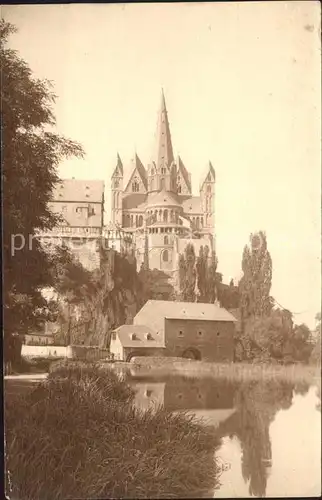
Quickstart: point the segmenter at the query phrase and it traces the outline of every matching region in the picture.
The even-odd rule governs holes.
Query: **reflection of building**
[[[25,334],[24,337],[24,344],[29,345],[50,345],[54,344],[54,338],[52,335],[44,334],[38,333],[40,334],[34,334],[30,333],[32,334]]]
[[[213,244],[214,226],[215,171],[210,162],[201,179],[199,190],[199,196],[192,196],[191,176],[184,165],[181,158],[174,159],[170,130],[164,96],[162,92],[161,105],[157,135],[157,150],[153,161],[145,168],[136,154],[129,169],[125,171],[119,155],[111,180],[111,193],[112,201],[111,214],[113,223],[122,227],[133,234],[135,239],[137,263],[139,268],[143,263],[150,267],[162,270],[172,275],[177,269],[177,261],[179,253],[183,251],[189,241],[198,245],[208,245],[211,250]]]
[[[184,357],[195,359],[222,361],[233,361],[233,343],[234,327],[236,320],[228,311],[213,304],[149,300],[134,318],[133,325],[125,325],[115,330],[112,334],[110,349],[117,359],[128,360],[135,356],[143,356],[148,355],[161,356]]]
[[[156,379],[138,376],[130,379],[130,383],[133,385],[136,391],[135,400],[135,405],[142,409],[155,408],[161,405],[167,410],[175,412],[185,410],[189,410],[197,416],[204,418],[205,421],[216,427],[222,422],[229,418],[234,412],[234,387],[230,384],[222,380],[218,380],[210,382],[204,380],[186,379],[179,377]]]

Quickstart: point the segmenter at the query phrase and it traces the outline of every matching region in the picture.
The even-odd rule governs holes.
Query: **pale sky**
[[[200,174],[210,159],[216,171],[216,248],[224,281],[241,276],[241,254],[251,232],[265,230],[273,263],[273,284],[271,293],[280,304],[293,312],[295,323],[305,322],[313,329],[315,313],[320,311],[321,267],[321,142],[320,3],[311,1],[291,2],[144,4],[100,4],[16,6],[2,6],[2,16],[17,26],[20,32],[11,37],[10,46],[18,50],[37,77],[51,79],[58,97],[55,107],[58,132],[83,144],[86,159],[65,161],[59,168],[62,178],[101,179],[106,183],[106,223],[110,212],[110,179],[118,151],[126,168],[135,151],[145,165],[153,158],[156,126],[162,86],[165,93],[174,151],[181,156],[192,177],[195,194],[198,194]]]

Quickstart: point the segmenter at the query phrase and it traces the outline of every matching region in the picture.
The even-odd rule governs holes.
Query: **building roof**
[[[193,196],[183,201],[182,204],[183,209],[186,214],[201,214],[203,213],[201,203],[201,198],[199,197]]]
[[[124,196],[122,202],[122,206],[123,210],[129,210],[133,209],[144,210],[146,205],[145,201],[147,197],[147,195],[142,193],[131,193],[129,194]]]
[[[125,347],[136,347],[140,348],[143,347],[145,348],[150,347],[157,348],[155,347],[163,348],[165,347],[164,340],[164,335],[161,333],[157,333],[151,328],[147,326],[141,325],[123,325],[113,330],[118,336],[124,348]],[[146,336],[148,334],[150,334],[152,338],[147,340]],[[131,334],[136,334],[136,339],[132,339]]]
[[[236,318],[225,309],[214,304],[210,304],[193,302],[180,302],[156,300],[149,300],[136,315],[134,319],[135,326],[144,323],[149,323],[154,330],[161,332],[164,328],[164,319],[177,319],[194,320],[213,321],[236,322]]]
[[[69,179],[63,179],[61,182],[57,183],[53,191],[52,202],[73,202],[96,203],[102,203],[104,199],[104,182],[100,180],[91,180]]]
[[[209,161],[207,165],[203,171],[200,179],[200,190],[201,190],[206,180],[210,173],[211,182],[215,182],[216,176],[214,168],[211,162]]]
[[[161,103],[157,135],[157,167],[168,166],[174,161],[172,144],[169,124],[166,107],[164,94],[162,88]]]
[[[140,176],[145,189],[147,189],[147,173],[145,168],[137,154],[138,153],[135,153],[134,158],[132,158],[130,162],[130,166],[125,169],[124,173],[123,182],[124,190],[126,190],[130,182],[132,177],[135,170],[137,170],[139,175]]]
[[[163,207],[168,206],[181,206],[180,202],[178,200],[177,196],[173,193],[163,190],[159,192],[151,195],[148,195],[148,199],[147,204],[150,207],[159,206]]]

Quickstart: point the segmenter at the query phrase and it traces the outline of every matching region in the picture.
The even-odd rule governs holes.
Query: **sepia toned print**
[[[321,495],[321,232],[320,220],[321,150],[321,43],[320,4],[316,2],[281,2],[7,5],[1,7],[1,77],[3,216],[3,296],[5,496],[15,500],[133,498],[186,498],[317,497]]]

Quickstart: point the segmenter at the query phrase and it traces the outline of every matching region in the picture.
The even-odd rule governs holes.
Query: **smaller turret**
[[[111,180],[111,217],[113,223],[121,225],[122,223],[122,201],[123,183],[123,179],[124,171],[122,162],[118,153],[117,155],[117,163],[112,175]]]

